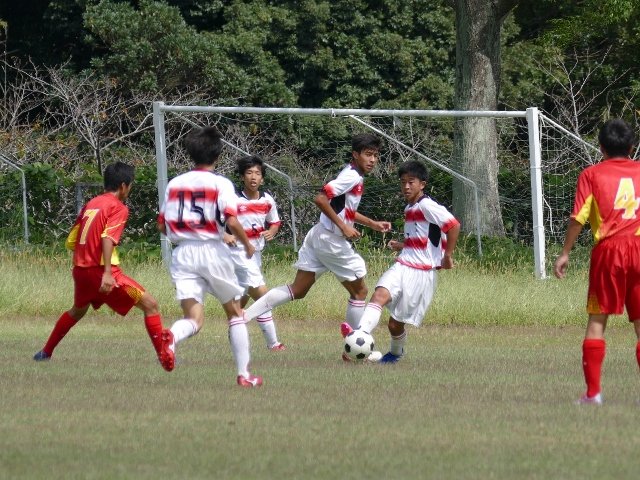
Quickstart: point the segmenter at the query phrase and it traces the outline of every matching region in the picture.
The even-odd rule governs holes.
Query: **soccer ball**
[[[352,360],[359,361],[363,361],[371,354],[374,349],[374,339],[370,334],[361,330],[354,330],[344,338],[344,351]]]

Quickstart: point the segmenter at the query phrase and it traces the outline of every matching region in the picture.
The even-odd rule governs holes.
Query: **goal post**
[[[476,209],[476,225],[468,225],[466,230],[475,232],[479,254],[482,254],[481,232],[478,196],[481,188],[452,167],[451,135],[453,122],[460,118],[492,118],[500,121],[506,140],[501,140],[501,154],[512,169],[526,175],[528,185],[515,183],[508,195],[499,192],[504,212],[517,211],[509,221],[509,234],[532,244],[535,276],[540,279],[546,278],[547,261],[545,257],[548,233],[557,234],[561,224],[567,221],[566,205],[576,185],[562,186],[565,198],[545,198],[545,183],[548,177],[558,183],[560,178],[573,176],[550,171],[546,166],[547,158],[553,154],[559,157],[576,150],[575,145],[580,144],[582,149],[591,151],[579,137],[568,132],[533,107],[523,111],[457,111],[433,110],[232,107],[222,106],[169,105],[162,102],[154,102],[153,106],[159,204],[163,201],[167,180],[167,121],[188,123],[194,125],[217,124],[224,126],[237,125],[249,130],[262,122],[272,122],[264,131],[290,128],[299,119],[310,120],[305,126],[308,130],[313,118],[323,117],[328,122],[351,122],[352,127],[343,127],[342,134],[358,126],[372,130],[387,139],[397,162],[416,157],[432,166],[436,174],[435,183],[451,183],[453,178],[467,185],[474,194]],[[269,167],[288,179],[292,218],[295,223],[294,190],[299,188],[299,182],[292,181],[293,173],[291,159],[284,159],[277,167],[267,162]],[[396,170],[389,168],[388,177],[378,182],[380,191],[389,196],[392,187],[397,194],[397,182],[390,179]],[[237,151],[256,153],[253,148],[243,147],[230,140],[222,131],[228,146]],[[163,260],[168,263],[170,256],[170,246],[165,237],[161,236]],[[338,154],[332,153],[332,157],[321,164],[336,165]],[[324,181],[322,177],[326,172],[314,171],[316,183]],[[261,148],[274,137],[259,139]],[[335,149],[351,150],[345,141]],[[431,147],[439,150],[444,145],[448,151],[430,151]],[[557,146],[568,139],[571,145]],[[198,117],[199,122],[188,120],[194,115]],[[556,196],[560,190],[556,184],[553,191]],[[517,150],[517,155],[511,155],[508,149]],[[317,151],[308,158],[315,160]],[[542,145],[543,141],[549,143],[544,150]],[[276,153],[272,157],[281,162]],[[297,234],[292,239],[295,247]],[[385,168],[381,162],[379,169]]]

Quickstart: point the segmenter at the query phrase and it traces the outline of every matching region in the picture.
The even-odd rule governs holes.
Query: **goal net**
[[[155,102],[154,107],[154,122],[158,171],[158,194],[161,202],[169,178],[190,168],[190,162],[180,140],[195,126],[215,125],[223,134],[225,145],[217,170],[239,183],[234,168],[236,159],[247,154],[259,154],[269,166],[264,187],[274,195],[283,221],[279,241],[297,248],[309,228],[317,221],[318,215],[313,199],[322,185],[333,178],[351,157],[351,138],[354,134],[368,131],[382,137],[385,143],[377,169],[365,179],[365,192],[358,211],[371,218],[391,221],[394,226],[392,235],[400,235],[404,202],[401,196],[396,172],[399,165],[409,159],[422,161],[429,167],[430,175],[426,193],[453,211],[455,182],[465,186],[472,204],[463,227],[466,237],[481,255],[484,227],[478,199],[486,194],[485,188],[457,170],[453,137],[455,122],[462,117],[491,118],[495,123],[497,133],[498,189],[501,216],[505,235],[516,242],[530,245],[534,254],[532,269],[538,278],[545,278],[551,261],[545,254],[549,245],[561,242],[570,212],[577,174],[583,166],[597,159],[597,150],[533,108],[526,111],[498,112],[473,112],[397,110],[306,109],[176,106]],[[376,232],[367,232],[361,242],[384,242],[388,239]],[[166,239],[162,238],[163,258],[168,261],[170,249]]]

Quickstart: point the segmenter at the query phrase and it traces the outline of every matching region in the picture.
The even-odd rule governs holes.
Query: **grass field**
[[[535,281],[529,272],[492,273],[465,267],[442,273],[434,303],[422,328],[409,330],[408,355],[394,366],[345,364],[339,359],[341,345],[338,328],[347,298],[335,281],[325,275],[307,298],[276,310],[280,338],[290,347],[284,352],[267,352],[256,324],[251,324],[253,371],[265,377],[265,387],[249,391],[235,387],[233,362],[220,309],[210,301],[204,331],[180,346],[175,372],[165,373],[155,359],[138,311],[123,319],[104,311],[90,314],[62,341],[50,363],[35,363],[30,357],[40,349],[59,313],[70,305],[68,260],[3,254],[0,259],[1,392],[0,478],[15,479],[209,478],[224,479],[304,478],[349,479],[376,478],[534,479],[637,478],[640,439],[636,432],[640,397],[633,330],[622,317],[612,319],[604,371],[604,406],[577,406],[572,403],[584,391],[579,353],[583,332],[584,272],[576,272],[566,281]],[[179,315],[165,269],[155,263],[147,263],[124,268],[160,298],[167,324]],[[273,266],[266,274],[273,285],[289,280],[293,271],[288,263]],[[383,352],[389,342],[384,323],[374,334]],[[372,283],[385,265],[370,261]]]

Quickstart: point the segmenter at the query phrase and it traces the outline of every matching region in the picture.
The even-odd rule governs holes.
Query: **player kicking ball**
[[[409,161],[402,164],[398,171],[401,187],[401,192],[407,202],[404,213],[404,238],[402,242],[394,240],[389,242],[388,247],[395,251],[400,252],[394,265],[385,272],[379,280],[360,320],[359,329],[371,334],[379,322],[383,307],[387,307],[391,314],[388,325],[391,340],[389,351],[379,359],[379,363],[396,363],[405,353],[405,345],[407,340],[406,323],[419,328],[431,303],[436,285],[436,269],[452,269],[454,264],[452,257],[460,231],[460,223],[447,209],[424,194],[424,189],[428,179],[428,171],[421,162]],[[343,337],[353,331],[349,323],[342,323],[341,330]],[[379,357],[379,352],[373,352],[368,360],[373,361]]]
[[[172,357],[173,353],[167,350],[162,351],[162,322],[157,301],[137,282],[124,274],[119,267],[119,259],[116,248],[125,227],[129,212],[127,206],[123,203],[129,195],[134,177],[134,167],[121,162],[117,162],[106,167],[104,173],[104,193],[91,199],[80,212],[66,242],[67,249],[73,250],[74,303],[72,307],[59,318],[42,350],[35,354],[34,360],[39,361],[49,360],[52,356],[54,349],[76,323],[84,317],[91,305],[95,310],[105,304],[118,314],[125,316],[133,306],[143,310],[145,326],[159,359]]]

